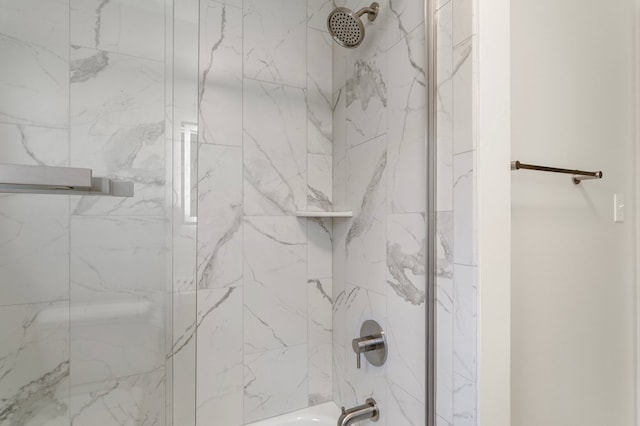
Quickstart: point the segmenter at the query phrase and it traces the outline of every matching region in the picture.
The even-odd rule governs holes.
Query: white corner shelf
[[[295,215],[298,217],[319,218],[344,218],[353,217],[353,211],[335,211],[331,212],[321,211],[297,211]]]

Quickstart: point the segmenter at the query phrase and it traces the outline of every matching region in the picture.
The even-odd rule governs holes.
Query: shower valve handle
[[[383,365],[387,357],[387,344],[384,332],[377,322],[368,319],[361,327],[361,336],[352,340],[352,347],[356,355],[357,367],[359,370],[361,367],[361,356],[364,352],[366,358],[372,365],[377,366]]]

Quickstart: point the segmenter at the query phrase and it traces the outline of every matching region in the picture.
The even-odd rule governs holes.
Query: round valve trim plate
[[[368,336],[382,337],[384,342],[383,347],[375,350],[364,352],[365,357],[369,363],[375,366],[381,366],[386,362],[388,354],[388,346],[385,333],[380,325],[375,320],[367,320],[361,325],[360,335],[361,337]]]

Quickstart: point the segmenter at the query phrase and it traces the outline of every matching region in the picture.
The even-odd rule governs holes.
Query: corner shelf
[[[321,211],[297,211],[294,215],[298,217],[319,218],[346,218],[353,217],[353,211],[335,211],[331,212]]]

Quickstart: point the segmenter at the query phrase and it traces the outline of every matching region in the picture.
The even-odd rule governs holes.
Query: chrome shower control
[[[366,359],[374,366],[382,366],[385,362],[387,358],[387,343],[385,333],[377,322],[373,320],[368,320],[363,323],[360,332],[360,337],[352,340],[352,346],[357,358],[357,369],[361,368],[361,354],[364,354]]]

